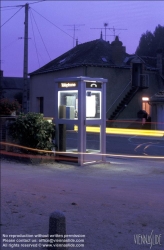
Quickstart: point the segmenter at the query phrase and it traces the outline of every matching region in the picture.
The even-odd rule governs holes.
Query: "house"
[[[163,72],[164,72],[162,55],[161,51],[158,51],[157,58],[144,57],[140,57],[136,55],[130,55],[126,53],[126,49],[117,36],[113,42],[104,41],[102,38],[96,40],[77,45],[72,49],[35,71],[30,74],[30,111],[35,112],[40,112],[47,116],[55,117],[55,106],[54,89],[55,79],[62,77],[83,76],[102,78],[109,79],[106,88],[106,117],[108,121],[107,126],[118,126],[118,119],[123,121],[119,126],[131,126],[132,121],[135,121],[139,119],[137,113],[141,110],[145,110],[150,117],[151,115],[150,106],[148,102],[149,98],[163,88],[164,84]]]
[[[3,72],[1,69],[0,74],[1,81],[0,88],[0,98],[6,98],[12,100],[17,99],[17,101],[21,104],[22,104],[23,92],[24,85],[24,81],[23,77],[7,77],[3,76]],[[29,103],[29,77],[28,79],[28,101]],[[30,106],[28,104],[26,105]],[[28,109],[29,111],[29,108]]]
[[[162,90],[160,91],[150,98],[149,103],[151,106],[152,125],[152,128],[156,130],[164,130],[164,90]]]

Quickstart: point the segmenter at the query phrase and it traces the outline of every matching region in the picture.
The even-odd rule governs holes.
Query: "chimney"
[[[156,54],[157,59],[156,64],[159,74],[162,75],[162,49],[157,49]]]
[[[78,44],[78,39],[76,39],[76,47]]]
[[[114,63],[114,64],[118,65],[122,64],[123,60],[125,56],[125,46],[122,46],[122,42],[118,40],[120,39],[118,38],[120,37],[116,36],[114,41],[111,43],[112,59]]]

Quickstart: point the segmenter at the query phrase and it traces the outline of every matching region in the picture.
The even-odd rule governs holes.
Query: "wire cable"
[[[38,3],[46,1],[44,0],[39,0],[41,1],[34,2],[29,4],[29,5]]]
[[[23,6],[12,16],[3,24],[2,24],[1,28],[2,27],[10,20],[23,8]]]
[[[31,19],[30,17],[31,22],[32,30],[34,38],[34,43],[37,56],[38,62],[39,67],[40,67],[40,63],[39,59],[38,54],[36,43],[34,30],[33,26],[32,17],[33,19],[33,14],[30,8],[30,15]]]
[[[15,7],[25,6],[23,5],[14,5],[16,6],[12,5],[14,6],[4,6],[0,7],[0,9],[7,8],[12,8],[10,7],[15,8],[13,7],[17,8]]]
[[[44,46],[48,55],[50,60],[51,60],[51,58],[49,54],[43,39],[38,27],[34,17],[33,15],[33,18],[39,33],[42,40]]]
[[[43,18],[54,26],[67,35],[72,38],[75,38],[73,37],[69,34],[60,28],[52,22],[45,17],[41,14],[37,12],[37,11],[32,8],[35,12]]]
[[[13,7],[9,9],[1,9],[1,11],[9,11],[17,8],[15,7]]]
[[[24,7],[26,5],[14,5],[10,6],[3,6],[1,7],[0,5],[1,10],[3,8],[8,8],[11,7],[9,8],[14,7],[12,8],[16,7],[20,7],[20,6]],[[39,3],[47,0],[41,0],[33,3],[28,3],[29,5]]]

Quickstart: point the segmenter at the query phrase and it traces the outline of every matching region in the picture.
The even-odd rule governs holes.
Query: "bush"
[[[23,146],[36,149],[47,150],[53,150],[51,149],[55,146],[54,145],[52,141],[55,136],[55,125],[45,120],[44,119],[43,114],[37,113],[29,113],[25,114],[21,113],[21,114],[17,116],[16,120],[10,125],[9,132],[13,139],[22,146]]]
[[[11,115],[13,111],[18,111],[20,109],[20,105],[18,101],[16,100],[12,100],[5,98],[1,99],[0,100],[0,114],[3,115]]]

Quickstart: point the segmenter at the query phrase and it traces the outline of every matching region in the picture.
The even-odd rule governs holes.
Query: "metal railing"
[[[117,101],[123,93],[128,87],[130,85],[131,81],[130,81],[119,95],[117,98],[116,100],[115,98],[115,100],[106,112],[107,114],[108,112],[113,106]]]

